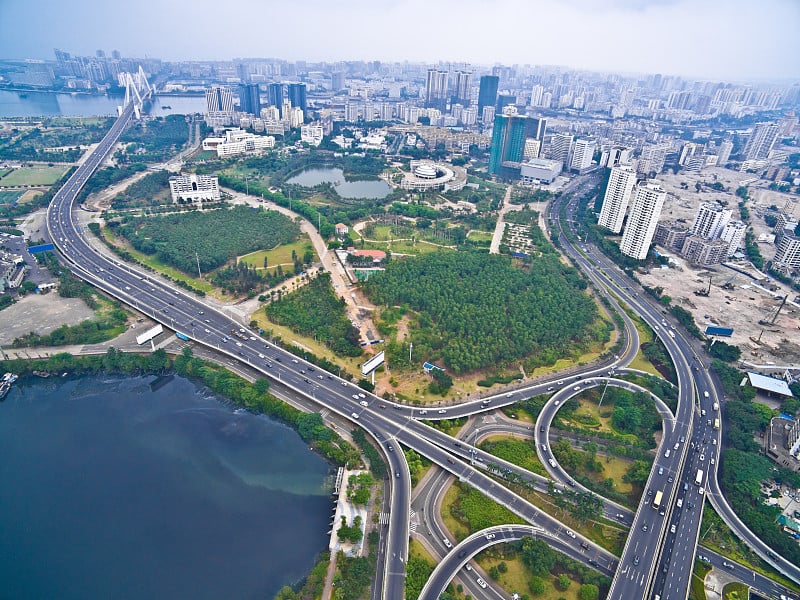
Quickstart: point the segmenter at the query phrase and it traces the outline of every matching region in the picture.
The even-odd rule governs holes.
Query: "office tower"
[[[538,84],[533,86],[531,94],[530,105],[532,107],[541,107],[544,91],[544,87]]]
[[[575,142],[572,159],[570,163],[570,169],[579,173],[582,173],[591,167],[592,160],[596,145],[595,140],[579,139]]]
[[[743,154],[745,160],[755,160],[768,158],[769,154],[777,140],[779,129],[778,125],[775,123],[762,122],[755,125],[744,149]]]
[[[538,117],[527,116],[526,133],[526,137],[535,139],[541,143],[543,142],[546,132],[547,119]]]
[[[435,108],[443,112],[446,110],[448,90],[448,72],[435,69],[429,69],[427,73],[426,98],[425,106],[429,108]]]
[[[625,227],[620,245],[620,249],[623,254],[643,261],[647,256],[650,246],[667,193],[661,188],[658,180],[650,180],[646,183],[636,186],[629,216]]]
[[[514,176],[508,169],[518,169],[523,156],[526,133],[527,120],[524,116],[514,115],[499,115],[495,115],[488,171],[493,174],[508,177]]]
[[[611,167],[609,178],[599,218],[598,224],[617,234],[621,231],[628,204],[636,181],[636,174],[629,165]]]
[[[720,239],[721,239],[729,243],[727,255],[729,257],[736,253],[743,244],[745,237],[747,225],[741,221],[733,221],[727,223],[720,234]]]
[[[723,167],[729,160],[731,152],[733,147],[733,142],[726,140],[720,143],[717,156],[718,156],[717,162],[717,166]]]
[[[267,90],[268,96],[267,94],[268,105],[275,106],[281,109],[283,104],[284,90],[283,84],[279,83],[273,83],[268,86]]]
[[[471,99],[472,73],[464,71],[456,71],[454,79],[454,84],[453,95],[451,101],[453,104],[458,103],[465,107],[470,105]]]
[[[303,111],[304,115],[307,113],[306,84],[304,83],[290,83],[288,86],[288,97],[293,107],[299,108]]]
[[[484,108],[490,106],[494,108],[496,104],[499,79],[497,76],[483,76],[480,78],[478,102],[478,114],[483,115]],[[484,123],[491,122],[491,118],[489,121],[483,120]]]
[[[565,165],[569,164],[569,158],[572,146],[573,135],[569,134],[556,134],[551,137],[550,152],[550,159],[561,162]]]
[[[241,84],[239,87],[239,100],[240,112],[256,115],[260,115],[260,96],[258,84]]]
[[[222,86],[214,86],[206,90],[207,112],[233,112],[234,108],[232,91],[228,87]]]
[[[344,72],[335,72],[331,74],[331,89],[335,92],[337,92],[344,89]]]
[[[718,203],[705,202],[700,205],[691,229],[691,234],[709,238],[717,238],[732,217],[732,210],[725,209]]]
[[[504,108],[508,106],[512,106],[516,104],[516,96],[510,95],[499,95],[497,101],[496,109],[496,113],[502,113]]]

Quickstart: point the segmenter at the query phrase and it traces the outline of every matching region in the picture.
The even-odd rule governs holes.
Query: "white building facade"
[[[621,240],[620,249],[623,254],[639,260],[644,260],[647,255],[663,206],[667,194],[661,187],[657,180],[649,180],[645,184],[641,184],[636,187],[629,217]]]
[[[617,234],[621,231],[624,219],[634,186],[636,182],[636,174],[630,166],[623,166],[612,167],[599,218],[598,224]]]

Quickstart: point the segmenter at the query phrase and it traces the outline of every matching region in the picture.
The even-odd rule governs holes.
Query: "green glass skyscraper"
[[[495,115],[489,163],[489,173],[503,177],[515,177],[519,175],[519,168],[518,163],[522,162],[526,135],[527,120],[525,116],[515,115],[501,115]]]

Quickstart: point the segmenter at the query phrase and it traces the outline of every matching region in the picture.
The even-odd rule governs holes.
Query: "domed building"
[[[468,179],[465,169],[448,164],[435,162],[428,160],[410,161],[410,172],[406,172],[400,184],[401,188],[410,190],[423,191],[438,189],[445,191],[458,191],[464,188]]]

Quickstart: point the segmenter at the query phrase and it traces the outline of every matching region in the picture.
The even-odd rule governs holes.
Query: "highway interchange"
[[[403,452],[392,450],[405,445],[523,518],[531,527],[504,526],[492,534],[473,535],[452,549],[442,546],[446,559],[440,563],[429,587],[448,582],[465,568],[468,558],[502,539],[515,539],[533,532],[569,555],[593,562],[592,566],[614,578],[609,598],[685,598],[695,558],[704,493],[738,536],[754,547],[762,558],[796,581],[800,581],[800,568],[774,555],[739,522],[719,491],[715,468],[720,436],[699,413],[701,409],[712,415],[712,402],[720,402],[716,387],[700,361],[699,350],[665,319],[660,308],[634,291],[633,284],[620,270],[588,245],[571,245],[553,205],[549,217],[561,246],[613,306],[621,298],[654,329],[670,352],[678,373],[679,401],[672,428],[666,419],[663,438],[646,489],[664,491],[660,510],[651,508],[652,498],[645,494],[635,515],[606,501],[606,515],[632,528],[620,560],[568,528],[501,484],[486,468],[501,461],[422,423],[420,419],[447,419],[490,411],[532,396],[560,389],[550,400],[534,430],[537,451],[553,477],[562,486],[574,485],[541,447],[557,407],[556,400],[580,391],[573,388],[607,381],[610,368],[622,369],[638,351],[637,331],[624,312],[620,313],[626,325],[627,345],[619,357],[541,382],[445,408],[425,409],[397,405],[368,394],[350,382],[322,370],[255,335],[213,307],[152,275],[97,252],[72,214],[75,199],[92,173],[108,158],[134,111],[129,103],[100,144],[57,193],[48,210],[47,225],[51,239],[77,276],[162,324],[259,371],[276,383],[361,426],[383,450],[391,476],[390,517],[379,563],[379,597],[398,600],[404,597],[405,563],[408,553],[411,480]],[[474,576],[468,588],[476,598],[497,598],[490,581],[485,588]],[[748,574],[745,580],[768,584],[736,564],[732,570]],[[574,217],[576,192],[566,208],[568,217]],[[705,472],[701,487],[694,484],[698,468]]]

